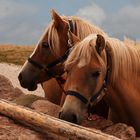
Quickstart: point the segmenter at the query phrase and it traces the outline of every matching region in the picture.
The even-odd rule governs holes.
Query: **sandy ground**
[[[12,83],[14,87],[17,87],[21,89],[24,93],[28,94],[32,93],[30,94],[34,94],[37,95],[42,96],[44,95],[44,91],[42,89],[40,85],[39,84],[37,90],[33,91],[29,91],[21,87],[17,77],[20,70],[21,70],[21,66],[13,65],[15,64],[0,63],[0,74],[3,75],[9,79]]]

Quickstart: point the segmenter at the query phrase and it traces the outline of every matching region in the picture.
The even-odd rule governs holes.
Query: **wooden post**
[[[95,129],[91,129],[74,124],[61,120],[45,114],[37,112],[28,108],[21,106],[15,104],[5,100],[0,100],[0,113],[6,116],[10,117],[15,120],[23,124],[25,124],[38,131],[42,133],[42,132],[47,134],[49,132],[56,133],[54,134],[60,135],[66,137],[70,139],[87,140],[118,140],[120,139],[113,136],[105,134],[100,131]]]

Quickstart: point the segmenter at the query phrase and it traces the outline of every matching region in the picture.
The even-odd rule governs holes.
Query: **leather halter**
[[[54,75],[49,69],[59,64],[60,63],[61,63],[65,60],[66,60],[69,54],[70,50],[70,49],[72,46],[72,45],[69,39],[68,40],[68,44],[67,44],[69,48],[64,54],[64,55],[61,56],[57,58],[57,59],[50,63],[45,67],[35,61],[31,58],[29,56],[28,61],[30,63],[35,67],[41,70],[44,70],[50,78],[57,78],[55,79],[60,82],[57,83],[60,85],[60,84],[64,84],[65,81],[64,80],[61,76],[62,75]],[[69,19],[68,22],[68,31],[74,32],[73,31],[74,29],[73,24],[71,19]]]
[[[71,91],[71,90],[66,91],[66,95],[73,96],[77,98],[87,106],[88,117],[89,117],[92,109],[92,103],[93,103],[102,95],[102,91],[106,88],[106,83],[104,83],[101,87],[99,91],[93,96],[89,99],[91,100],[89,100],[85,97],[79,93],[75,91]]]
[[[91,100],[89,100],[83,96],[79,93],[75,91],[68,90],[66,93],[68,94],[66,95],[74,96],[84,103],[85,104],[91,103],[97,101],[95,100],[99,97],[106,86],[106,84],[104,83],[96,94],[89,99]]]

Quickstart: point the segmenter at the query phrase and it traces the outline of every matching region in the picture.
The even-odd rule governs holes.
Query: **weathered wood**
[[[91,129],[77,125],[61,120],[58,119],[48,115],[42,114],[44,113],[39,113],[28,108],[21,106],[15,104],[5,100],[0,100],[0,113],[6,116],[10,117],[15,120],[19,122],[27,125],[36,130],[44,133],[48,133],[48,131],[59,135],[64,136],[70,139],[89,140],[119,140],[119,139],[113,136],[105,134],[100,131],[95,129]]]

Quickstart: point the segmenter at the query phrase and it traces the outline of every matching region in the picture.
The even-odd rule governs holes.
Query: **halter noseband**
[[[51,63],[50,63],[45,67],[41,65],[35,61],[31,58],[29,56],[28,61],[28,62],[32,64],[33,66],[39,68],[37,69],[44,70],[47,74],[48,76],[54,78],[52,77],[57,77],[59,80],[58,76],[59,78],[59,75],[54,76],[50,70],[49,69],[55,66],[61,62],[63,62],[67,57],[69,53],[69,49],[68,51],[66,51],[64,55],[60,57]]]
[[[79,93],[75,91],[71,91],[71,90],[66,91],[66,95],[68,95],[73,96],[77,98],[86,105],[87,105],[88,109],[87,108],[88,116],[89,118],[91,111],[92,107],[92,103],[96,102],[97,99],[100,98],[101,95],[104,95],[102,97],[105,95],[101,92],[104,90],[105,90],[107,84],[105,80],[103,84],[97,93],[93,96],[89,99],[91,100],[89,100],[85,97]]]
[[[89,100],[83,96],[79,93],[75,91],[68,90],[66,93],[67,95],[74,96],[84,103],[84,104],[88,104],[89,105],[91,103],[95,102],[97,98],[101,95],[102,92],[105,88],[107,84],[105,81],[99,90],[95,95],[90,98],[90,100]]]
[[[66,60],[69,54],[70,50],[70,49],[72,46],[72,45],[69,39],[68,40],[68,45],[69,49],[64,53],[65,54],[61,56],[57,58],[57,59],[50,63],[45,67],[35,61],[31,58],[29,56],[28,61],[30,63],[35,67],[41,70],[44,70],[50,78],[56,78],[57,82],[59,80],[63,85],[64,81],[64,78],[62,81],[62,77],[60,75],[56,75],[56,76],[53,74],[52,73],[49,69],[59,64],[60,63],[61,63],[65,60]],[[68,22],[68,31],[74,32],[73,31],[74,29],[73,24],[71,19],[69,19]]]

